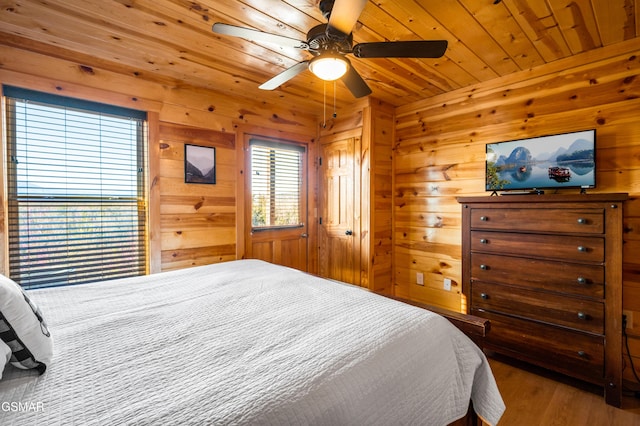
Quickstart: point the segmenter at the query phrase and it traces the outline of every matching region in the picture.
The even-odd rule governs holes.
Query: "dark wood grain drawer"
[[[572,233],[599,234],[604,233],[604,211],[600,209],[554,209],[532,208],[474,208],[470,213],[471,229],[511,230],[518,231]]]
[[[509,286],[475,281],[472,283],[471,306],[475,309],[479,309],[533,320],[547,323],[551,323],[574,329],[597,334],[604,334],[604,303],[596,301],[544,292],[530,290]]]
[[[472,252],[471,257],[471,280],[490,282],[533,288],[575,295],[580,295],[596,299],[604,299],[604,289],[605,271],[603,265],[592,265],[507,256],[492,254],[478,253]]]
[[[604,262],[604,238],[597,236],[575,236],[535,234],[522,234],[506,232],[478,231],[471,231],[471,251],[477,251],[547,258],[552,259],[562,259],[566,261]]]
[[[604,373],[604,338],[551,326],[509,317],[473,308],[471,314],[491,320],[491,329],[484,341],[484,347],[491,350],[495,350],[517,358],[586,380],[601,384]]]

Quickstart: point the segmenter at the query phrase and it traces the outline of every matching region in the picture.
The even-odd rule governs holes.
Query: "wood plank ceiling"
[[[312,58],[308,52],[216,34],[211,31],[212,23],[223,22],[304,40],[309,29],[325,21],[316,0],[0,0],[0,43],[31,50],[78,62],[84,65],[137,76],[170,87],[191,86],[210,89],[257,101],[286,103],[308,113],[319,114],[325,93],[329,103],[333,103],[334,85],[323,83],[307,70],[274,91],[259,91],[258,85],[297,62]],[[353,32],[354,43],[422,39],[446,39],[450,45],[444,57],[437,59],[361,59],[350,57],[352,63],[371,88],[375,97],[398,106],[585,52],[636,37],[640,34],[640,0],[372,0],[367,3]],[[338,81],[334,95],[338,108],[352,103],[356,98]]]

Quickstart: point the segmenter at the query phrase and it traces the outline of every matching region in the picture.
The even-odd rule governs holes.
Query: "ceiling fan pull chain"
[[[323,122],[322,127],[325,128],[326,128],[326,81],[323,81]]]
[[[334,79],[333,84],[333,116],[334,120],[337,116],[336,105],[336,82]]]

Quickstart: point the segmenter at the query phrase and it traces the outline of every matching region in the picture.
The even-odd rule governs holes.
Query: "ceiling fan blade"
[[[327,35],[331,38],[343,39],[351,33],[367,2],[367,0],[335,0],[330,15],[327,28]]]
[[[447,40],[424,40],[422,41],[407,41],[385,42],[360,43],[353,47],[352,52],[357,58],[438,58],[444,55],[448,45]]]
[[[343,82],[355,97],[358,98],[370,95],[372,92],[371,90],[364,80],[355,69],[350,65],[347,72],[341,79]]]
[[[302,72],[308,68],[309,61],[303,61],[285,70],[259,86],[260,89],[265,90],[273,90],[288,81]]]
[[[227,35],[244,38],[251,41],[262,41],[272,43],[284,47],[289,47],[307,50],[309,47],[306,42],[287,37],[269,33],[253,29],[241,27],[223,23],[216,23],[211,27],[214,33]]]

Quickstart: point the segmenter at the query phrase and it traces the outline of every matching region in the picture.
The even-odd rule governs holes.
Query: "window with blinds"
[[[305,150],[303,146],[255,139],[250,142],[251,168],[251,198],[252,228],[255,230],[303,226],[304,221],[301,216],[302,162]]]
[[[132,110],[4,86],[7,133],[9,271],[12,279],[27,288],[77,284],[146,274],[145,125],[146,113]]]

